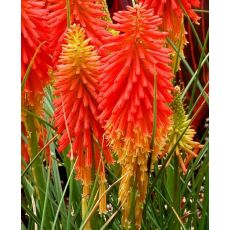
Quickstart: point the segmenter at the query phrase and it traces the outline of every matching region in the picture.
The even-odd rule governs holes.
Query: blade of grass
[[[33,112],[28,110],[24,108],[21,109],[28,115],[32,116],[37,119],[37,120],[43,124],[44,124],[52,128],[53,129],[55,128],[48,122],[43,119]]]
[[[109,224],[111,222],[121,209],[124,203],[124,201],[119,207],[111,216],[106,222],[100,229],[101,230],[105,230],[106,228]]]
[[[75,162],[72,168],[69,176],[65,187],[60,201],[59,202],[59,203],[56,213],[54,221],[52,226],[52,230],[56,229],[55,228],[55,227],[58,217],[61,207],[62,203],[64,199],[65,194],[67,190],[68,186],[74,171],[76,163],[77,163],[78,158],[76,158]]]
[[[56,200],[60,200],[63,191],[62,190],[61,182],[59,173],[58,168],[57,162],[54,159],[52,163],[54,186],[54,192]],[[61,216],[62,222],[65,227],[66,225],[66,221],[67,213],[66,208],[63,202],[61,205],[61,211],[62,209]],[[56,158],[55,149],[54,145],[52,143],[51,145],[51,151],[52,151],[55,158]]]
[[[112,188],[126,176],[127,176],[127,173],[125,174],[112,184],[99,198],[94,206],[95,207],[92,207],[87,216],[84,220],[82,224],[81,225],[79,230],[83,230],[86,224],[94,212],[98,206],[100,201],[105,194],[109,192]]]
[[[35,185],[35,189],[39,202],[41,209],[42,210],[44,206],[44,202],[45,198],[44,194],[39,193],[39,191],[37,187],[39,186],[43,188],[45,187],[45,181],[44,176],[42,170],[42,158],[41,160],[38,156],[36,159],[37,160],[33,162],[32,170],[32,174],[34,179]],[[31,151],[31,157],[33,158],[35,157],[37,152],[38,152],[38,143],[37,132],[34,120],[35,119],[31,116],[27,116],[26,121],[28,127],[28,131],[30,134],[29,143]]]
[[[181,97],[184,98],[185,95],[195,79],[196,79],[198,71],[197,69],[195,73],[194,72],[189,82],[186,86],[183,92]],[[197,80],[197,85],[201,93],[202,91],[203,93],[203,95],[207,103],[208,104],[209,104],[208,100],[208,96],[204,90],[203,92],[203,88],[198,78]],[[205,57],[201,63],[200,68],[204,65],[206,58],[207,60],[209,56],[209,52]]]
[[[42,215],[41,228],[39,229],[43,230],[45,228],[44,224],[45,224],[46,213],[47,209],[46,210],[47,206],[48,196],[49,191],[50,177],[51,170],[51,166],[49,164],[48,169],[47,178],[46,189],[45,198],[43,211]]]
[[[167,199],[165,199],[165,198],[157,188],[155,188],[155,190],[163,199],[172,210],[174,214],[179,222],[181,227],[182,227],[183,230],[187,230],[186,229],[184,225],[183,222],[180,217],[179,215],[173,206],[169,203]]]
[[[199,95],[196,100],[194,104],[193,105],[193,106],[190,110],[188,114],[189,118],[190,117],[197,104],[202,96],[203,92],[205,92],[205,91],[209,84],[209,81],[208,81]]]
[[[50,203],[51,203],[53,208],[55,211],[57,210],[61,199],[57,201],[53,199],[54,198],[50,195],[52,194],[48,194],[48,198]],[[60,208],[59,212],[62,216],[63,214],[63,217],[67,219],[67,214],[64,213],[62,209],[63,208]],[[43,193],[45,196],[45,190],[43,188],[39,187],[38,188],[40,193]],[[75,228],[76,230],[76,225],[74,224],[72,220],[71,219],[71,224],[74,230]],[[65,222],[61,222],[60,221],[60,224],[62,223],[63,226],[64,226],[63,224]],[[56,224],[56,226],[58,222],[59,223],[59,221],[58,219]],[[52,189],[51,183],[50,186]],[[54,191],[51,192],[54,194]],[[52,220],[55,218],[50,219]],[[59,226],[61,225],[58,225],[58,227]],[[55,214],[56,216],[56,213]]]
[[[173,205],[175,209],[176,212],[180,214],[180,186],[179,169],[179,162],[178,158],[175,152],[174,163],[174,181],[173,198]],[[174,222],[174,219],[173,221],[175,230],[180,230],[179,222]]]
[[[195,76],[193,87],[190,101],[189,107],[190,109],[193,104],[195,94],[197,85],[198,78],[201,70],[201,66],[205,52],[207,45],[209,37],[209,30],[208,30],[206,35],[204,44],[202,48],[201,56],[199,62],[197,70],[196,70],[195,74],[196,78]]]
[[[189,86],[187,85],[185,90],[184,91],[182,95],[182,99],[185,95],[185,94],[192,83],[193,79],[194,81],[194,77],[195,73],[194,72],[188,63],[185,59],[182,54],[179,53],[179,55],[183,63],[191,75],[192,77],[189,82]],[[170,38],[167,38],[168,43],[172,46],[172,47],[175,51],[179,50],[177,48]],[[202,91],[203,89],[203,88],[199,80],[198,79],[197,83],[199,90]],[[208,103],[208,99],[207,101],[208,95],[204,92],[203,91],[203,95],[206,100],[207,104]],[[206,56],[202,62],[201,65],[202,66],[204,65],[205,61],[209,56],[210,55],[206,55]]]
[[[184,182],[184,184],[181,190],[181,194],[185,194],[184,193],[187,187],[188,183],[189,182],[191,178],[194,173],[194,171],[196,167],[202,159],[203,158],[205,154],[208,149],[208,141],[207,141],[204,146],[201,150],[198,156],[195,161],[192,165],[190,170],[188,172],[186,176],[186,178]]]
[[[57,138],[58,134],[56,134],[53,138],[48,141],[43,147],[34,157],[27,166],[26,168],[21,175],[21,178],[24,177],[24,176],[32,165],[35,164],[35,163],[39,156],[49,145],[51,143]]]
[[[179,3],[181,8],[186,16],[186,17],[188,20],[194,34],[200,48],[201,50],[203,46],[198,34],[189,16],[184,8],[183,3],[182,5],[181,0],[177,0]],[[208,60],[206,61],[207,67],[209,67],[209,63]]]
[[[24,224],[22,222],[21,225],[21,230],[27,230]]]
[[[21,205],[23,209],[34,221],[38,226],[42,226],[41,225],[40,221],[38,217],[34,215],[33,210],[32,212],[22,200]]]
[[[209,10],[199,9],[191,9],[195,12],[200,12],[205,13],[209,13]]]
[[[67,230],[70,230],[71,225],[70,224],[72,204],[73,196],[73,179],[74,179],[72,175],[70,175],[70,179],[69,192],[69,202],[68,209],[67,226]],[[65,112],[63,98],[61,94],[62,106],[62,107],[64,119],[66,129],[69,140],[70,146],[71,157],[70,158],[70,167],[72,170],[73,166],[73,150],[71,140],[70,134],[67,123],[66,114]],[[67,1],[69,5],[69,0],[67,0]]]
[[[207,170],[205,177],[207,179],[205,180],[204,195],[204,203],[202,211],[202,217],[199,223],[198,229],[200,230],[207,229],[209,228],[207,227],[208,228],[204,228],[205,221],[207,218],[207,224],[209,223],[208,220],[208,215],[206,215],[209,203],[209,198],[208,200],[209,196],[209,174]]]

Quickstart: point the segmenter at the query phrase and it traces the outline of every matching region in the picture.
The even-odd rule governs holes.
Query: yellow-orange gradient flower
[[[139,0],[139,2],[141,2],[145,3],[148,7],[153,9],[155,14],[159,15],[162,19],[162,24],[160,28],[164,31],[168,31],[169,33],[169,37],[180,50],[182,53],[183,49],[183,48],[187,41],[186,42],[186,37],[185,35],[186,33],[184,25],[184,16],[185,14],[183,10],[185,10],[187,14],[192,20],[194,22],[198,24],[199,18],[199,16],[194,12],[193,8],[197,8],[201,5],[199,0]]]
[[[78,24],[85,29],[87,37],[91,38],[90,43],[96,47],[101,47],[103,43],[102,38],[110,33],[106,29],[107,22],[102,19],[106,17],[106,13],[104,11],[104,4],[103,0],[96,1],[94,0],[70,0],[70,13],[71,17],[70,20],[70,24]],[[51,51],[54,56],[53,61],[54,66],[57,61],[59,55],[61,51],[61,46],[67,26],[67,17],[66,0],[48,0],[50,13],[49,14],[50,36],[50,44]]]
[[[76,170],[78,179],[82,180],[84,186],[83,189],[83,197],[89,194],[89,192],[91,181],[91,171],[94,167],[95,173],[99,171],[100,178],[103,182],[101,186],[103,187],[105,181],[102,155],[109,164],[113,161],[112,157],[102,137],[103,131],[98,120],[97,95],[98,97],[98,81],[100,62],[100,58],[93,45],[89,45],[90,39],[86,39],[85,30],[79,26],[73,25],[65,34],[64,44],[62,46],[62,51],[59,57],[57,69],[54,73],[55,77],[55,95],[58,97],[54,100],[55,112],[55,124],[57,131],[61,136],[59,143],[59,152],[62,152],[70,143],[70,138],[71,140],[73,153],[75,160],[77,157]],[[105,207],[100,211],[105,211]],[[71,150],[68,155],[71,156]],[[101,152],[101,147],[103,151]]]
[[[154,154],[156,154],[164,139],[170,124],[170,119],[171,111],[168,104],[172,99],[170,91],[173,87],[171,82],[173,75],[170,65],[171,61],[169,57],[169,49],[165,48],[165,40],[167,33],[158,31],[158,27],[163,22],[158,16],[154,16],[152,8],[148,10],[141,3],[132,7],[128,6],[126,11],[122,11],[115,13],[113,19],[118,23],[110,26],[121,33],[117,36],[111,36],[105,39],[109,43],[103,46],[108,55],[102,59],[101,74],[100,80],[99,109],[101,110],[100,119],[106,130],[106,135],[113,149],[118,155],[118,160],[122,167],[122,175],[124,177],[120,184],[119,195],[120,202],[124,204],[123,219],[122,221],[124,226],[128,225],[129,208],[130,200],[129,195],[133,185],[131,181],[136,181],[137,194],[135,199],[136,203],[136,225],[139,227],[141,223],[142,205],[145,199],[148,180],[147,171],[147,163],[151,150],[150,145],[153,129],[153,121],[156,120],[156,134],[154,142]],[[154,117],[153,109],[154,97],[154,75],[156,79],[156,117]]]
[[[48,30],[47,21],[48,11],[45,7],[45,1],[35,0],[22,0],[21,5],[21,50],[22,48],[21,57],[21,79],[23,80],[27,69],[31,60],[34,55],[36,50],[40,44],[48,40]],[[22,96],[22,106],[32,106],[35,110],[39,110],[43,94],[43,89],[49,80],[48,73],[48,66],[50,62],[50,58],[49,58],[46,44],[41,46],[41,47],[36,57],[31,70],[28,78],[26,82],[24,90]]]
[[[189,119],[187,114],[186,114],[184,109],[179,86],[176,86],[174,92],[173,91],[174,97],[174,99],[171,105],[173,112],[173,124],[170,129],[166,143],[166,147],[165,148],[164,153],[170,152],[174,146],[175,145],[177,144],[175,151],[179,161],[183,173],[187,173],[187,167],[190,161],[195,157],[196,157],[201,147],[202,148],[203,147],[200,143],[193,140],[196,133],[196,131],[189,125],[191,121],[191,119]],[[177,142],[180,137],[182,137],[181,138],[178,144],[177,143]]]

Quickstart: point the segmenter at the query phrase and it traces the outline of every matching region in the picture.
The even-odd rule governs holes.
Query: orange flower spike
[[[84,187],[84,196],[89,195],[91,180],[91,170],[94,166],[96,173],[99,168],[99,175],[103,177],[104,173],[103,164],[99,167],[98,160],[98,153],[103,142],[103,131],[98,120],[97,98],[98,92],[98,81],[100,62],[100,58],[93,45],[89,45],[91,39],[86,39],[85,30],[79,26],[74,25],[69,29],[67,30],[61,52],[58,62],[57,69],[54,73],[55,77],[55,81],[54,85],[55,89],[55,94],[57,97],[54,101],[55,111],[54,115],[55,119],[55,126],[61,137],[59,141],[59,152],[62,152],[70,143],[68,132],[72,143],[74,158],[78,158],[76,166],[77,176],[78,179],[82,180]],[[103,155],[108,163],[112,163],[113,161],[111,154],[104,142],[103,147]],[[64,117],[64,111],[66,116],[66,123]],[[101,162],[103,160],[99,155]],[[65,128],[67,124],[68,130]]]
[[[96,0],[70,0],[70,14],[71,16],[70,21],[71,25],[74,24],[78,24],[85,29],[87,37],[91,38],[90,43],[97,48],[101,47],[103,43],[102,38],[110,34],[107,30],[107,22],[103,19],[108,15],[104,11],[104,0],[94,1]],[[50,48],[54,57],[53,64],[56,65],[59,55],[61,51],[61,46],[67,26],[67,17],[66,0],[48,0],[50,13],[49,15],[50,35]]]
[[[164,31],[168,31],[169,33],[169,37],[180,50],[182,54],[183,53],[183,49],[187,42],[186,37],[186,32],[184,26],[184,13],[183,8],[191,19],[191,20],[197,24],[199,24],[198,22],[200,18],[194,11],[193,8],[197,8],[201,5],[199,0],[139,0],[139,2],[145,3],[148,7],[153,9],[155,13],[161,17],[163,22],[160,28]],[[175,65],[176,60],[176,56],[173,60],[173,64]],[[172,50],[175,57],[175,52],[172,47]],[[179,67],[179,62],[178,65],[177,67]]]
[[[45,7],[45,2],[37,0],[22,0],[21,5],[21,40],[22,44],[21,65],[21,79],[23,80],[27,69],[32,58],[36,50],[42,42],[48,41],[48,30],[47,21],[48,11]],[[22,96],[22,106],[32,106],[37,113],[41,112],[40,111],[41,101],[44,94],[43,89],[49,81],[48,71],[48,67],[50,62],[50,58],[49,58],[46,44],[43,44],[40,49],[36,57],[31,70],[28,78],[26,82],[24,90]]]
[[[162,17],[163,17],[163,22],[165,18],[166,19],[165,21],[167,26],[172,26],[171,22],[173,22],[173,15],[178,16],[176,17],[181,18],[185,15],[181,6],[182,5],[184,9],[190,18],[196,23],[198,23],[200,17],[194,12],[193,8],[197,8],[201,5],[199,0],[139,0],[139,2],[145,3],[147,6],[153,8],[155,13],[156,14]],[[168,29],[172,30],[173,28],[172,27],[168,27]]]
[[[133,7],[127,7],[128,11],[122,11],[114,14],[114,20],[121,22],[110,26],[122,33],[118,36],[105,38],[111,42],[103,47],[109,53],[108,57],[102,58],[102,74],[100,78],[100,93],[99,98],[100,102],[99,106],[102,111],[100,117],[101,120],[105,125],[107,129],[113,129],[109,135],[110,137],[122,135],[127,139],[137,137],[140,139],[143,135],[138,135],[137,130],[141,130],[146,137],[151,137],[153,120],[153,107],[154,77],[155,71],[157,76],[157,108],[158,114],[157,118],[158,130],[157,135],[159,141],[162,137],[162,129],[167,128],[170,123],[169,116],[171,115],[171,111],[167,104],[173,99],[169,91],[173,88],[171,82],[173,75],[170,66],[171,61],[169,57],[169,50],[164,48],[166,33],[157,31],[157,27],[161,24],[161,20],[158,16],[154,16],[152,10],[146,10],[146,7],[140,4]]]
[[[131,188],[136,186],[139,195],[135,198],[136,202],[136,225],[139,229],[142,214],[141,209],[145,198],[148,180],[147,171],[147,164],[149,153],[151,152],[150,145],[153,127],[153,119],[156,119],[156,136],[154,150],[160,147],[163,143],[170,124],[171,110],[168,105],[172,100],[172,96],[170,91],[173,87],[171,81],[173,77],[172,70],[170,66],[171,62],[169,49],[165,48],[167,33],[158,31],[158,27],[163,22],[159,17],[153,15],[153,10],[139,4],[132,7],[128,6],[126,11],[122,11],[115,13],[113,19],[118,23],[109,26],[121,33],[117,36],[112,36],[105,38],[107,44],[103,46],[104,51],[108,53],[107,57],[102,58],[101,75],[100,80],[99,109],[101,110],[100,119],[106,130],[106,136],[110,143],[112,148],[118,154],[118,160],[122,167],[122,176],[125,175],[120,185],[119,194],[120,203],[124,203],[123,218],[122,222],[124,226],[128,226],[128,222]],[[157,116],[153,118],[154,86],[154,76],[156,76],[157,87]],[[132,184],[135,180],[137,184]]]

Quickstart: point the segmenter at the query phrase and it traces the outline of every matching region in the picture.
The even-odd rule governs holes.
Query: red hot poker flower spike
[[[184,13],[183,8],[191,19],[191,20],[197,24],[199,24],[198,22],[200,17],[196,14],[192,8],[196,8],[200,6],[200,1],[198,0],[139,0],[139,2],[145,3],[148,7],[153,9],[155,14],[159,15],[162,19],[162,24],[160,28],[164,31],[168,31],[169,32],[169,36],[172,40],[176,46],[180,48],[181,52],[183,52],[184,45],[187,43],[185,33],[186,35],[186,32],[184,26]]]
[[[42,42],[48,41],[48,30],[47,21],[48,11],[45,7],[45,2],[37,0],[22,0],[21,11],[21,40],[22,44],[21,63],[21,76],[22,80],[25,75],[26,71],[31,60],[36,50]],[[43,94],[43,90],[44,86],[48,83],[49,79],[48,74],[48,66],[50,62],[50,58],[49,58],[46,45],[44,44],[40,49],[40,50],[36,57],[31,70],[28,78],[26,82],[22,97],[22,106],[31,106],[35,107],[35,111],[39,109],[41,101]]]
[[[78,179],[82,180],[84,187],[83,196],[88,195],[91,182],[91,170],[93,166],[96,173],[99,169],[100,178],[105,182],[103,161],[102,160],[100,146],[102,146],[105,159],[108,163],[112,163],[113,161],[112,157],[102,137],[103,131],[98,120],[97,98],[98,94],[98,79],[99,74],[100,58],[93,45],[89,45],[90,39],[86,39],[85,30],[79,26],[73,25],[65,34],[64,44],[62,46],[62,51],[59,57],[57,69],[54,73],[55,77],[55,81],[54,85],[56,89],[54,94],[58,97],[54,100],[55,110],[55,124],[57,131],[61,136],[59,143],[59,151],[62,152],[70,143],[69,137],[71,139],[74,158],[78,158],[76,166],[77,176]],[[65,120],[64,113],[66,117],[66,123]]]
[[[137,182],[137,188],[139,195],[136,199],[136,225],[140,227],[141,217],[141,207],[145,199],[148,180],[147,173],[147,162],[149,153],[151,152],[150,145],[153,127],[153,119],[156,119],[156,137],[154,141],[154,152],[156,153],[164,140],[170,124],[171,110],[168,105],[172,100],[172,96],[170,92],[172,85],[171,81],[173,77],[172,70],[170,66],[171,63],[169,49],[165,48],[167,33],[158,31],[158,27],[163,22],[159,17],[153,15],[153,10],[139,4],[132,7],[128,6],[126,11],[122,11],[115,13],[113,19],[118,23],[110,26],[121,33],[116,37],[111,36],[107,38],[108,44],[104,45],[104,50],[108,52],[108,56],[103,58],[101,67],[102,73],[100,80],[99,108],[101,112],[100,118],[106,130],[106,135],[113,149],[118,154],[119,162],[122,166],[122,175],[126,175],[121,182],[119,193],[119,201],[124,202],[123,225],[126,226],[128,220],[130,204],[128,194],[132,186],[131,181],[132,176]],[[155,118],[153,113],[154,91],[154,76],[156,77],[157,87],[157,96],[156,100],[157,108],[157,115]]]
[[[85,29],[87,37],[91,38],[91,44],[99,48],[103,44],[102,40],[103,36],[107,36],[109,33],[106,29],[107,23],[103,19],[107,13],[103,12],[104,6],[103,0],[98,1],[92,0],[70,0],[70,6],[71,24],[78,24]],[[67,26],[67,17],[66,0],[48,0],[50,12],[49,16],[50,34],[51,32],[50,39],[50,47],[54,57],[53,63],[55,67],[59,55],[61,51],[61,46]]]
[[[198,23],[199,17],[194,11],[192,8],[197,8],[201,5],[199,0],[139,0],[139,2],[142,2],[151,7],[154,9],[155,14],[159,15],[159,16],[163,17],[163,21],[165,21],[167,26],[168,26],[167,30],[167,32],[169,28],[171,30],[175,28],[172,27],[173,17],[174,16],[176,16],[181,19],[184,14],[183,9],[181,8],[181,4],[190,18],[196,23]]]

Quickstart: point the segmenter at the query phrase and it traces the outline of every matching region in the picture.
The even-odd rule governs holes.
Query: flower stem
[[[131,190],[131,196],[130,194],[131,198],[130,196],[131,201],[130,216],[130,222],[131,224],[130,229],[135,229],[135,214],[136,198],[136,178],[134,177],[131,179],[133,180],[132,183],[133,184]]]
[[[71,212],[73,200],[73,185],[74,181],[72,180],[74,180],[73,175],[70,175],[71,178],[70,179],[69,194],[69,206],[68,210],[67,225],[67,230],[70,230],[71,228],[71,220],[70,222],[71,216]],[[70,167],[72,170],[73,166],[73,161],[72,159],[70,160],[71,164],[70,162],[71,167]]]
[[[46,190],[44,203],[44,207],[42,215],[42,221],[40,230],[41,228],[42,230],[45,222],[47,211],[47,205],[48,197],[49,189],[50,177],[51,169],[51,165],[49,165],[48,168],[48,173],[47,177]]]
[[[34,180],[35,186],[35,191],[37,195],[40,205],[40,210],[42,213],[44,209],[45,199],[45,194],[39,191],[39,189],[45,189],[46,187],[45,181],[43,173],[43,167],[42,169],[43,164],[41,158],[38,157],[34,162],[32,166],[32,172]],[[28,133],[30,133],[29,143],[30,145],[31,159],[35,159],[34,158],[38,152],[38,141],[37,132],[34,119],[33,116],[29,115],[27,117],[26,124],[27,122]],[[47,218],[45,219],[49,220],[51,219],[50,214],[51,214],[49,205],[47,205]],[[48,222],[46,220],[45,224],[48,228],[50,226]]]
[[[71,24],[71,15],[70,4],[70,0],[66,0],[67,14],[67,27],[70,28]]]
[[[175,153],[174,162],[174,183],[173,200],[173,205],[175,209],[175,210],[180,216],[180,191],[179,187],[180,183],[179,170],[179,162],[178,158]],[[177,219],[175,219],[174,228],[176,230],[180,230],[180,224]]]

